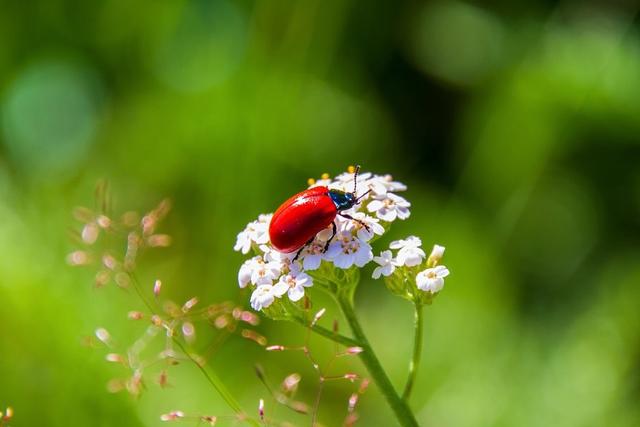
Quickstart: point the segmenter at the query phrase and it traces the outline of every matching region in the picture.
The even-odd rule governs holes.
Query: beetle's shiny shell
[[[328,194],[328,187],[318,186],[301,192],[286,200],[275,212],[270,222],[269,231],[271,244],[279,251],[285,253],[290,253],[299,249],[318,233],[329,226],[336,217],[337,211],[335,204]]]

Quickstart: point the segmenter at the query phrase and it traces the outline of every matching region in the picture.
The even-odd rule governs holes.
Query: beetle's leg
[[[297,252],[295,256],[292,260],[292,262],[295,262],[299,257],[302,251],[310,244],[314,241],[315,237],[316,236],[314,236],[301,247]]]
[[[328,249],[331,242],[335,236],[337,232],[337,228],[335,222],[332,222],[332,234],[326,243],[324,249],[323,248],[323,253],[327,252]]]
[[[351,216],[347,214],[341,213],[339,211],[338,215],[356,222],[362,226],[368,231],[370,231],[370,229],[368,225],[362,221],[358,219],[356,219]]]

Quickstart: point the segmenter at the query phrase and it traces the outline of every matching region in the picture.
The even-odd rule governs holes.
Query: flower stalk
[[[414,341],[413,355],[409,365],[409,372],[407,382],[402,397],[403,400],[408,403],[410,396],[417,378],[418,369],[420,364],[423,344],[423,305],[419,302],[415,302],[414,309],[414,332],[415,330]]]
[[[393,411],[400,425],[404,427],[417,427],[418,425],[414,415],[411,410],[406,401],[399,396],[390,380],[379,361],[362,328],[355,312],[353,301],[353,295],[355,290],[355,286],[349,286],[341,289],[335,296],[336,300],[348,323],[353,333],[355,338],[359,341],[363,351],[358,355]]]

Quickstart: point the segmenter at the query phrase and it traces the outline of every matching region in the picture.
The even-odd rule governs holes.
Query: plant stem
[[[414,342],[413,357],[409,365],[409,373],[406,385],[402,397],[402,398],[408,405],[409,398],[416,380],[418,369],[420,364],[423,342],[423,305],[417,301],[415,304],[414,331],[415,329]]]
[[[323,327],[318,325],[309,326],[304,324],[303,322],[299,322],[302,326],[310,327],[312,331],[329,339],[335,342],[343,345],[347,347],[361,347],[362,343],[358,340],[339,334]]]
[[[357,318],[353,304],[353,294],[355,286],[346,291],[340,292],[336,295],[337,301],[356,339],[360,344],[364,351],[359,354],[359,356],[382,393],[393,411],[400,425],[404,427],[418,427],[418,424],[411,410],[405,401],[401,399],[388,377],[376,356]]]
[[[241,409],[240,405],[227,388],[222,381],[213,370],[208,371],[199,363],[176,337],[172,336],[172,340],[191,361],[195,364],[205,377],[231,409],[235,412],[239,419],[255,427],[259,427],[261,425],[254,419],[247,416],[245,412]],[[131,274],[134,289],[139,297],[152,314],[156,312],[152,304],[145,296],[135,275]]]

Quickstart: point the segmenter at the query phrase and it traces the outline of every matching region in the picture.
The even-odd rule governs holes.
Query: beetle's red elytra
[[[269,227],[270,241],[274,248],[283,253],[291,253],[297,250],[296,259],[304,247],[314,239],[317,233],[333,224],[333,231],[330,239],[326,242],[325,252],[336,233],[336,225],[334,221],[337,215],[360,222],[365,228],[369,228],[365,224],[342,212],[357,204],[361,198],[368,194],[370,190],[356,198],[358,172],[360,167],[356,166],[354,174],[354,192],[346,192],[329,188],[325,186],[314,187],[303,191],[294,195],[281,204],[272,217]]]

